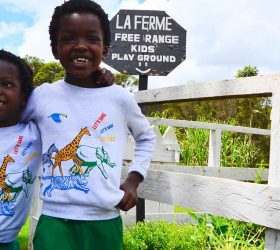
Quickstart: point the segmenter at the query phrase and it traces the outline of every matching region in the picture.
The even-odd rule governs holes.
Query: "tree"
[[[243,69],[238,69],[236,75],[237,78],[242,77],[246,77],[257,76],[259,72],[259,71],[256,66],[252,66],[248,65],[249,66],[244,66]]]
[[[45,64],[44,60],[40,59],[36,57],[26,55],[23,59],[31,68],[33,72],[34,76],[35,78],[35,76],[38,72]]]
[[[35,86],[38,86],[45,82],[47,82],[51,83],[63,78],[65,74],[65,72],[63,68],[59,63],[55,62],[50,62],[45,64],[38,70],[38,71],[36,75],[34,77],[34,82]]]
[[[261,98],[242,98],[238,99],[238,108],[236,117],[238,122],[242,124],[240,125],[252,127],[267,128],[270,123],[269,118],[267,115],[270,111],[270,100],[271,99],[259,97]],[[246,77],[257,76],[259,71],[256,66],[250,66],[250,65],[237,70],[236,76],[237,78],[242,77]]]
[[[138,87],[139,82],[138,78],[137,78],[134,76],[126,74],[118,73],[116,74],[115,75],[115,82],[117,85],[121,85],[122,87],[127,88],[131,91],[133,91],[134,90],[137,85]]]
[[[236,117],[237,122],[242,126],[246,126],[267,129],[271,128],[270,127],[271,98],[266,97],[259,97],[255,98],[242,98],[238,99],[238,107]],[[262,149],[259,154],[260,161],[265,159],[265,162],[268,162],[269,156],[269,138],[267,137],[254,135],[254,136],[249,135],[249,139],[255,141],[256,146]],[[238,69],[235,77],[246,77],[257,76],[259,71],[256,66],[246,66],[242,69]]]

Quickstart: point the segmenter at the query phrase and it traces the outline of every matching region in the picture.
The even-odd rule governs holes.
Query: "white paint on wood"
[[[157,143],[154,151],[152,157],[152,162],[162,162],[175,163],[179,162],[179,158],[180,146],[176,137],[175,132],[173,128],[167,128],[167,129],[166,133],[162,136],[158,126],[154,125],[153,124],[153,129],[157,137]],[[126,161],[130,161],[133,159],[135,147],[135,143],[132,137],[130,136],[124,151],[124,160]]]
[[[270,163],[268,179],[268,184],[274,186],[280,186],[280,162],[279,158],[280,154],[280,101],[280,90],[273,95],[272,100],[271,123],[271,131],[270,154]],[[276,230],[268,229],[267,228],[265,236],[265,249],[269,250],[280,249],[280,231]]]
[[[209,130],[219,130],[233,132],[246,133],[250,134],[265,135],[270,135],[270,130],[266,129],[262,129],[247,127],[237,126],[222,124],[211,123],[181,120],[169,119],[157,118],[153,118],[149,117],[148,119],[152,125],[163,125],[175,127],[188,128],[208,129]]]
[[[164,143],[169,144],[174,144],[178,145],[177,150],[179,149],[179,144],[177,138],[175,134],[175,132],[174,128],[169,126],[166,130],[163,136],[164,142]]]
[[[279,230],[272,229],[270,228],[266,228],[265,235],[265,250],[279,250],[280,248],[280,243],[279,236],[280,238]]]
[[[227,80],[215,81],[211,81],[202,83],[198,83],[190,84],[179,86],[148,90],[136,92],[134,93],[137,103],[155,103],[159,102],[182,101],[190,101],[195,99],[214,98],[219,98],[226,97],[228,98],[238,96],[248,96],[252,95],[269,96],[274,92],[279,89],[280,83],[280,75],[271,75],[267,76],[263,76],[251,77],[239,78]]]
[[[210,167],[220,167],[221,149],[221,140],[222,132],[219,128],[218,130],[210,130],[209,145],[208,165]]]
[[[153,130],[157,138],[157,143],[159,144],[163,143],[163,138],[159,128],[160,127],[156,125],[152,125]]]
[[[170,147],[166,149],[173,151],[174,151],[174,162],[178,163],[180,160],[180,146],[176,136],[174,128],[169,126],[166,130],[163,136],[163,140],[165,144],[170,144]]]
[[[171,172],[184,173],[192,174],[196,175],[209,176],[229,179],[243,181],[249,181],[254,182],[256,179],[257,174],[260,174],[260,170],[262,175],[260,176],[262,181],[267,181],[268,177],[268,169],[261,170],[260,169],[256,168],[231,167],[217,167],[213,168],[205,166],[178,166],[162,164],[152,164],[150,168],[152,170],[158,170]]]
[[[139,197],[146,199],[185,207],[211,214],[222,216],[233,219],[257,224],[276,229],[280,229],[280,187],[276,187],[260,184],[248,183],[225,179],[187,174],[167,172],[161,171],[149,170],[148,176],[145,180],[139,187],[138,193]]]

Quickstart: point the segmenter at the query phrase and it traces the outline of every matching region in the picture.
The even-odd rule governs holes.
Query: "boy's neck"
[[[86,88],[97,88],[101,86],[97,84],[96,83],[97,76],[96,73],[92,73],[91,75],[86,78],[80,79],[82,78],[77,78],[72,75],[66,73],[65,80],[67,83],[76,86]]]
[[[0,128],[11,127],[17,125],[20,121],[20,119],[13,121],[0,121]]]

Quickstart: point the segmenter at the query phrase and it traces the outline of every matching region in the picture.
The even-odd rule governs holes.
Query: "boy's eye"
[[[74,36],[70,35],[64,35],[66,36],[62,36],[60,40],[63,41],[70,41],[74,40]]]
[[[88,36],[87,39],[92,42],[101,42],[101,39],[99,37],[95,36]]]
[[[1,84],[1,86],[8,88],[10,88],[14,86],[14,83],[10,81],[3,81]]]

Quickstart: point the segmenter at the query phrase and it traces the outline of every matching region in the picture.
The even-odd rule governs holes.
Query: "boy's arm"
[[[40,92],[42,88],[42,84],[41,86],[35,88],[32,92],[29,98],[28,99],[26,106],[24,108],[21,113],[21,122],[28,122],[32,120],[35,120],[36,110],[37,104],[37,100]]]
[[[156,141],[156,136],[151,127],[148,121],[141,111],[139,107],[133,98],[129,98],[129,100],[125,106],[126,108],[125,112],[127,120],[128,128],[133,136],[135,141],[135,151],[133,160],[128,172],[129,173],[127,178],[120,188],[125,192],[124,197],[118,205],[119,209],[126,211],[133,207],[137,204],[137,189],[141,181],[145,179],[149,167],[152,154],[153,153]]]

